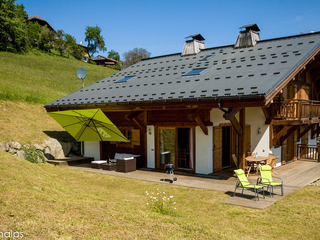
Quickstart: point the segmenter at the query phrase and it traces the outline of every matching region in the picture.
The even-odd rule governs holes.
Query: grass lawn
[[[45,109],[42,104],[32,103],[19,102],[7,101],[0,100],[0,142],[17,141],[23,144],[27,143],[29,144],[38,143],[40,144],[50,137],[46,134],[49,132],[59,132],[64,130],[56,121],[47,114]]]
[[[23,232],[25,239],[319,239],[320,211],[320,186],[307,186],[290,196],[284,198],[273,205],[263,210],[250,209],[221,203],[222,200],[230,197],[223,192],[209,190],[180,187],[163,183],[154,183],[70,170],[47,164],[34,164],[0,150],[0,232],[10,231]],[[152,210],[147,206],[148,198],[146,191],[150,193],[164,192],[167,197],[174,196],[169,200],[176,202],[167,214]]]
[[[76,75],[77,69],[81,67],[86,69],[87,75],[84,80],[85,86],[87,86],[116,72],[116,70],[87,63],[75,59],[62,57],[52,54],[38,53],[41,55],[37,55],[33,53],[20,54],[16,54],[5,52],[0,52],[0,99],[14,101],[19,101],[46,104],[66,95],[78,90],[82,87],[82,82]]]

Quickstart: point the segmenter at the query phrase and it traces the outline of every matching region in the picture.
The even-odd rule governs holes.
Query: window
[[[199,74],[208,68],[199,68],[197,69],[192,69],[192,70],[188,72],[181,76],[188,76],[201,75]]]
[[[128,81],[130,79],[136,76],[127,76],[123,78],[116,81],[115,83],[124,83]]]
[[[118,147],[129,148],[134,148],[134,146],[140,146],[140,130],[138,129],[134,129],[130,127],[119,127],[119,129],[121,132],[130,142],[110,142],[111,144],[115,144],[117,148]]]
[[[202,61],[206,61],[212,57],[214,55],[208,55],[203,58],[199,60],[199,62]]]

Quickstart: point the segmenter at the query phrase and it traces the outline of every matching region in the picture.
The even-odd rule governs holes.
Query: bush
[[[29,148],[24,148],[25,155],[25,159],[33,163],[38,163],[40,159],[44,164],[46,162],[44,154],[45,148],[42,150],[37,148],[33,146]]]

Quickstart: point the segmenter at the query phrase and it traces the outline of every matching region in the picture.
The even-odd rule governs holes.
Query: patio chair
[[[256,200],[257,196],[259,201],[259,197],[258,192],[263,192],[263,198],[265,198],[264,192],[264,188],[263,185],[257,185],[249,182],[246,176],[244,171],[242,169],[238,169],[233,171],[236,173],[238,180],[236,184],[233,197],[234,197],[236,192],[237,188],[242,188],[242,195],[245,188],[246,189],[250,189],[254,191],[255,197],[255,202]]]
[[[273,158],[274,159],[275,158],[275,154],[269,153],[268,158],[267,162],[266,160],[266,165],[270,165],[270,164]]]
[[[276,174],[277,176],[277,174],[274,168],[275,168],[276,165],[279,159],[279,156],[271,160],[271,163],[268,165],[270,166],[272,170],[271,171],[272,175]]]
[[[281,188],[281,194],[283,197],[283,183],[282,179],[278,177],[273,177],[280,180],[280,182],[275,182],[273,181],[272,172],[271,173],[272,169],[271,166],[267,165],[263,165],[261,166],[260,167],[260,176],[257,181],[257,183],[261,183],[262,185],[267,186],[267,191],[268,191],[270,187],[270,197],[273,196],[273,192],[274,188]]]

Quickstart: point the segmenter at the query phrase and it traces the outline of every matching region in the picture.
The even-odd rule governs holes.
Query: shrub
[[[168,198],[165,194],[165,192],[161,192],[158,188],[156,193],[148,193],[150,192],[146,191],[147,198],[147,202],[146,204],[148,208],[152,211],[165,215],[175,216],[177,215],[176,208],[176,202],[174,202],[173,197],[174,196],[168,196]]]

